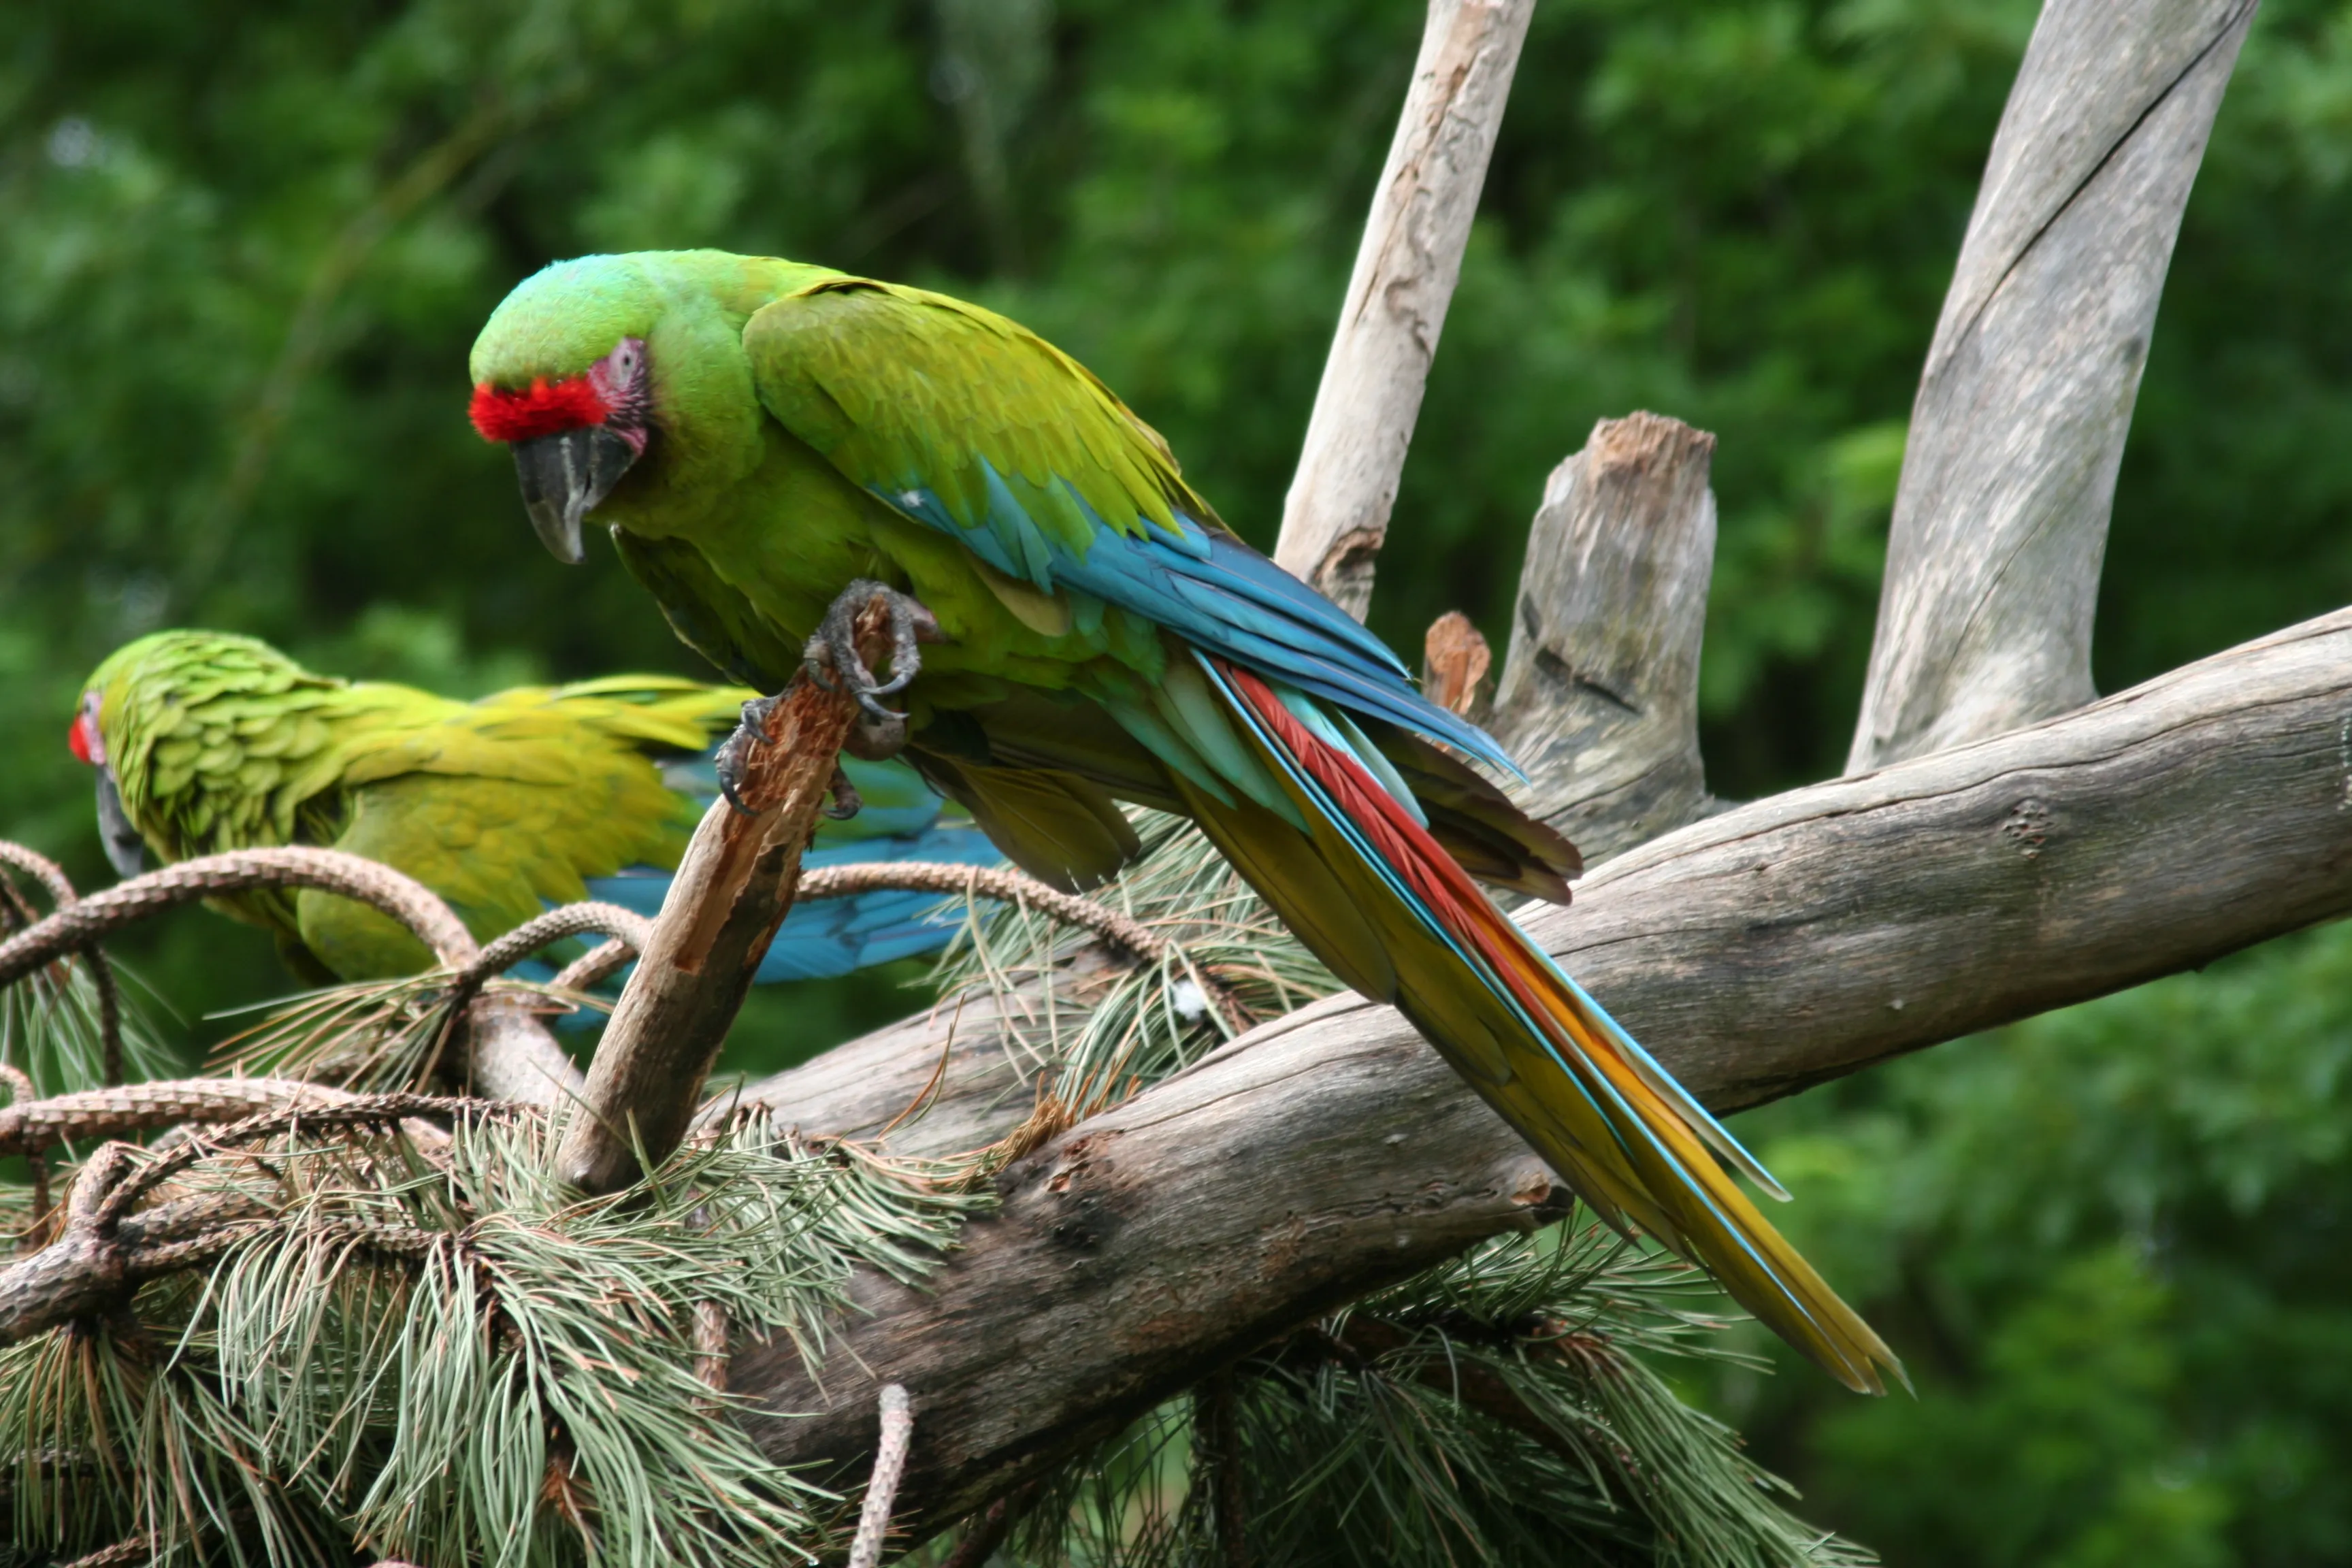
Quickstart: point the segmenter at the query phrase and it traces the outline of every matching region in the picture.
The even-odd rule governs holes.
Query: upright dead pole
[[[1282,521],[1275,560],[1361,619],[1369,604],[1375,560],[1385,535],[1407,451],[1535,0],[1431,0],[1425,32],[1405,102],[1362,237]]]
[[[2096,595],[2116,476],[2180,216],[2256,0],[2048,0],[2006,107],[1919,387],[1895,508],[1871,668],[1847,770],[1853,773],[1998,733],[2081,706],[2094,697],[2089,660]]]
[[[1530,809],[1572,838],[1591,864],[1694,819],[1709,810],[1697,732],[1698,664],[1717,533],[1717,510],[1707,481],[1715,437],[1668,417],[1637,412],[1627,418],[1597,422],[1587,443],[1551,474],[1531,531],[1515,604],[1509,647],[1490,729],[1535,781]]]
[[[748,747],[739,792],[744,813],[721,799],[708,810],[685,854],[635,971],[621,997],[589,1069],[582,1104],[557,1152],[557,1170],[565,1181],[593,1194],[618,1190],[641,1174],[637,1152],[657,1163],[682,1141],[716,1056],[796,890],[803,858],[858,706],[851,693],[820,687],[803,671],[797,675],[768,715],[768,744]],[[887,606],[877,598],[859,617],[857,645],[870,666],[889,650]]]

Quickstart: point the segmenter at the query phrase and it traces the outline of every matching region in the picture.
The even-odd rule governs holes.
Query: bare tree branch
[[[568,1124],[555,1166],[565,1180],[592,1193],[614,1192],[638,1178],[641,1159],[658,1163],[677,1147],[694,1116],[705,1080],[772,938],[793,900],[803,858],[859,706],[845,674],[836,686],[821,686],[803,669],[764,713],[762,744],[730,743],[742,763],[737,797],[712,803],[694,836],[588,1070],[582,1114]],[[877,595],[857,616],[856,646],[869,668],[884,661],[891,650],[888,605]]]
[[[1569,836],[1594,862],[1692,819],[1709,810],[1697,736],[1697,673],[1717,530],[1716,505],[1707,483],[1715,437],[1670,418],[1640,413],[1596,424],[1586,446],[1552,472],[1530,535],[1491,729],[1538,783],[1530,808]]]
[[[2163,285],[2185,204],[2256,0],[2049,0],[2006,108],[1918,391],[1897,500],[1869,679],[1847,768],[1853,773],[1999,732],[2078,707],[2093,698],[2089,657],[2098,581],[2117,472]]]
[[[317,889],[364,902],[394,917],[427,945],[445,966],[464,973],[478,960],[481,951],[457,915],[430,889],[391,867],[339,850],[300,845],[237,850],[184,861],[124,881],[86,899],[62,904],[47,918],[0,942],[0,985],[5,985],[68,952],[89,949],[100,935],[182,904],[263,887]],[[581,1079],[568,1057],[522,1001],[503,994],[474,1000],[465,1019],[467,1072],[484,1095],[545,1105],[577,1090]]]
[[[1533,5],[1533,0],[1433,0],[1408,95],[1373,201],[1286,509],[1274,559],[1360,618],[1370,601],[1374,562],[1387,528],[1400,478]]]
[[[2341,737],[2352,700],[2352,610],[2218,656],[2069,716],[1979,743],[1724,812],[1624,855],[1585,880],[1574,909],[1538,915],[1530,927],[1696,1092],[1719,1110],[1751,1104],[1929,1044],[2170,973],[2352,908],[2352,779]],[[1496,1231],[1550,1215],[1564,1194],[1539,1163],[1391,1010],[1340,996],[1256,1030],[1175,1079],[1081,1124],[1004,1173],[1002,1215],[967,1228],[962,1249],[919,1292],[869,1281],[817,1388],[786,1347],[740,1347],[730,1386],[806,1417],[760,1428],[779,1459],[864,1462],[875,1381],[903,1382],[928,1412],[900,1500],[917,1540],[1239,1352]]]

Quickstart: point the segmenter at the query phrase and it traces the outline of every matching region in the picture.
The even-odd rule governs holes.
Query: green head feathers
[[[478,338],[469,356],[469,378],[475,384],[506,392],[522,391],[537,382],[558,383],[583,375],[625,337],[648,338],[665,310],[665,292],[636,257],[599,255],[551,264],[519,285],[496,310]]]
[[[172,630],[151,634],[120,648],[98,668],[85,687],[84,714],[94,725],[127,816],[152,848],[167,861],[226,848],[293,841],[299,809],[329,781],[306,768],[328,746],[331,732],[320,715],[348,690],[348,682],[311,673],[272,647],[251,637],[205,630]]]
[[[552,552],[568,562],[582,559],[582,523],[591,510],[603,521],[626,523],[686,497],[737,483],[757,465],[762,449],[761,409],[741,342],[744,321],[781,292],[833,274],[785,261],[709,250],[589,257],[552,265],[519,285],[487,322],[470,355],[472,423],[484,438],[510,447],[531,521]]]
[[[74,731],[78,748],[114,777],[124,816],[163,862],[238,848],[299,844],[335,847],[395,867],[436,890],[485,941],[547,906],[584,898],[583,878],[608,876],[629,865],[674,866],[700,812],[696,801],[664,782],[659,757],[698,754],[730,725],[746,692],[660,676],[620,676],[554,688],[518,688],[467,703],[401,685],[323,678],[253,638],[205,631],[170,631],[145,637],[112,655],[91,678]],[[268,927],[343,976],[407,973],[427,961],[423,948],[386,917],[332,895],[271,891],[220,900],[222,908]]]

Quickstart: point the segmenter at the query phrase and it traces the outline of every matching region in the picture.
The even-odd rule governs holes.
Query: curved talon
[[[878,699],[904,690],[921,670],[920,643],[940,639],[938,623],[927,607],[909,595],[870,579],[853,581],[834,601],[803,653],[811,679],[827,689],[854,694],[862,711],[876,724],[886,728],[903,726],[904,715],[885,706]],[[891,639],[889,679],[879,680],[863,660],[857,647],[857,620],[877,596],[886,605]]]
[[[836,764],[827,787],[834,803],[822,808],[824,815],[831,820],[841,821],[855,817],[862,808],[862,798],[845,771]]]
[[[744,701],[739,725],[719,750],[713,764],[721,795],[736,813],[749,819],[758,815],[746,806],[738,791],[743,775],[745,748],[771,743],[767,723],[779,699],[769,697]]]
[[[723,772],[718,780],[721,796],[737,815],[748,820],[756,819],[757,814],[746,806],[737,793],[733,780]]]

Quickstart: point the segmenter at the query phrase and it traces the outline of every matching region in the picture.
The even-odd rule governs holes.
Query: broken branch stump
[[[656,1164],[681,1142],[718,1052],[797,889],[802,863],[845,741],[860,710],[853,694],[819,686],[805,670],[796,675],[766,716],[767,744],[744,748],[740,811],[723,799],[713,804],[697,829],[588,1072],[582,1107],[559,1148],[557,1171],[564,1180],[591,1193],[615,1192],[641,1175],[640,1156]],[[877,596],[856,622],[859,654],[871,666],[889,653],[887,605]]]

